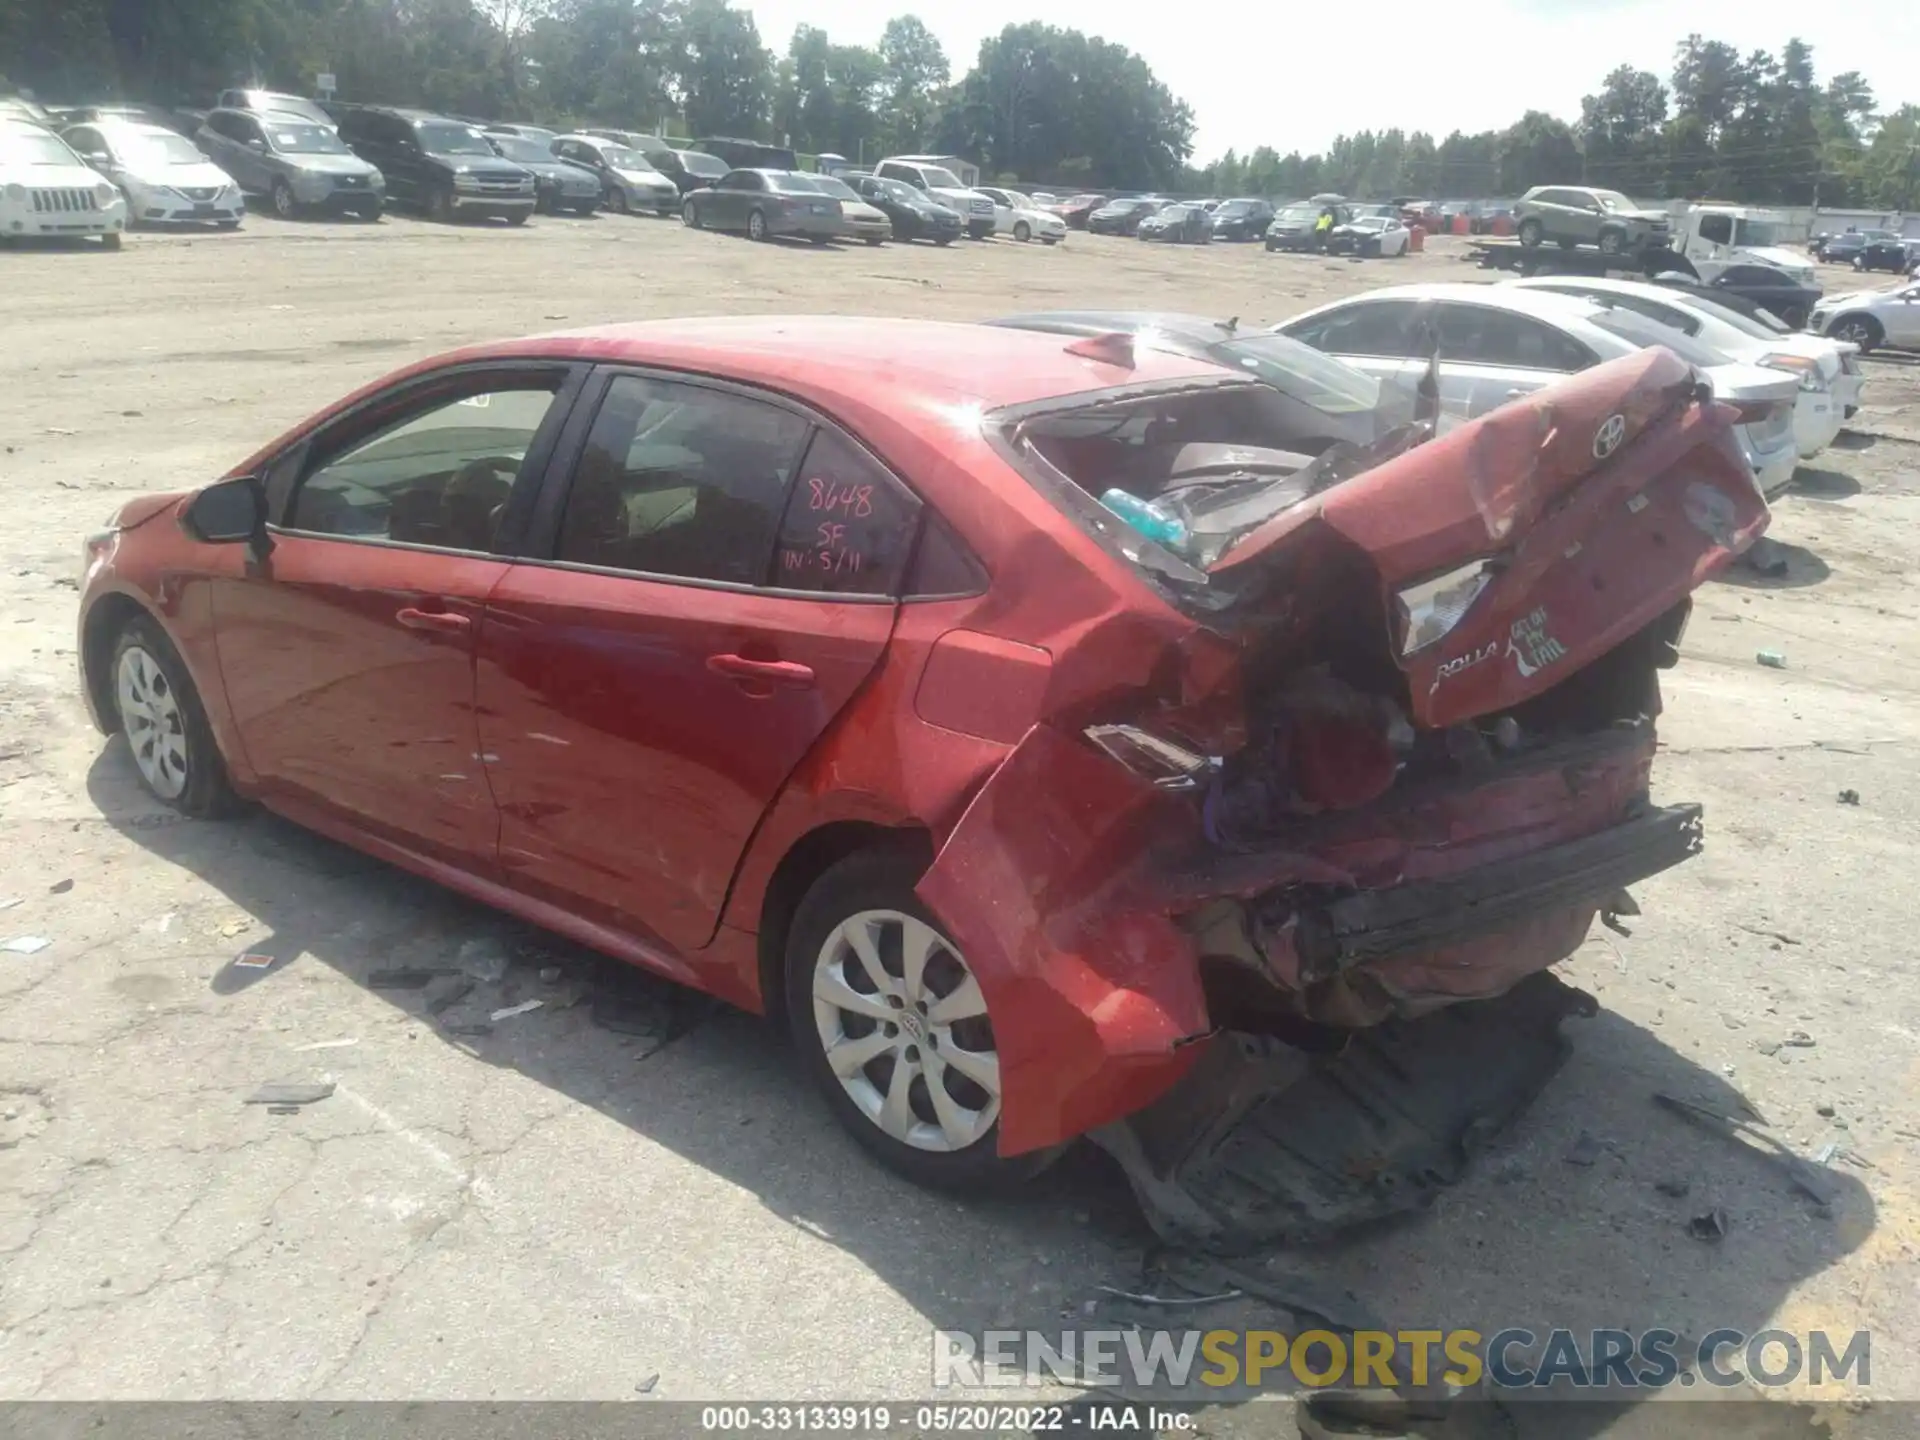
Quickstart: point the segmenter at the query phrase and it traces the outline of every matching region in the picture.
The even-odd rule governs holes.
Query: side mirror
[[[264,562],[274,545],[267,530],[267,507],[264,483],[255,475],[209,485],[189,502],[181,517],[182,526],[191,538],[206,544],[248,544],[256,562]]]
[[[267,147],[264,139],[257,137],[249,138],[245,143],[247,148],[259,152],[265,152]]]

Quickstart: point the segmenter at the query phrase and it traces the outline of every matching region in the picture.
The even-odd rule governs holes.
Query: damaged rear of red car
[[[1271,1065],[1346,1096],[1368,1092],[1365,1075],[1331,1076],[1315,1055],[1401,1077],[1366,1110],[1382,1166],[1427,1167],[1509,1102],[1494,1094],[1453,1096],[1409,1152],[1386,1134],[1422,1103],[1406,1080],[1436,1055],[1489,1076],[1505,1057],[1538,1083],[1552,1067],[1500,1018],[1503,1004],[1549,1026],[1567,1008],[1530,981],[1576,949],[1599,914],[1634,912],[1627,889],[1699,849],[1699,807],[1654,804],[1649,787],[1662,669],[1674,664],[1693,590],[1759,537],[1769,516],[1723,411],[1671,353],[1656,350],[1600,367],[1436,438],[1394,436],[1372,450],[1293,455],[1262,429],[1252,387],[1126,386],[986,417],[1000,454],[1133,570],[1176,621],[1158,627],[1163,652],[1129,660],[1146,685],[1057,687],[1053,704],[973,799],[918,888],[968,956],[993,1016],[1003,1075],[1000,1152],[1017,1155],[1090,1131],[1125,1161],[1138,1189],[1185,1185],[1161,1210],[1189,1209],[1189,1231],[1244,1216],[1222,1175],[1249,1173],[1250,1128],[1276,1092]],[[1264,1174],[1267,1234],[1313,1229],[1313,1183]],[[1120,521],[1094,498],[1116,486],[1179,520],[1176,542],[1156,543]],[[1327,1154],[1293,1153],[1287,1165],[1368,1164],[1346,1138]],[[1093,654],[1112,641],[1096,628],[1069,641]],[[1463,1042],[1462,1014],[1486,1021]]]

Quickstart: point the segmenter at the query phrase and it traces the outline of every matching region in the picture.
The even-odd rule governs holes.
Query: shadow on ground
[[[1802,589],[1819,585],[1831,577],[1831,567],[1816,553],[1808,547],[1763,536],[1728,568],[1715,577],[1717,582],[1745,589],[1774,590]]]
[[[435,1018],[426,1015],[427,988],[374,990],[482,1064],[512,1069],[753,1193],[773,1215],[832,1241],[942,1329],[1238,1328],[1300,1330],[1324,1323],[1420,1327],[1666,1326],[1696,1336],[1719,1326],[1760,1331],[1792,1290],[1863,1242],[1876,1225],[1871,1197],[1850,1174],[1820,1170],[1832,1204],[1815,1207],[1774,1161],[1697,1129],[1649,1103],[1660,1090],[1733,1114],[1744,1108],[1739,1092],[1644,1029],[1611,1012],[1571,1024],[1573,1056],[1527,1118],[1428,1213],[1332,1245],[1233,1260],[1268,1295],[1172,1306],[1114,1298],[1099,1283],[1150,1295],[1170,1268],[1112,1162],[1083,1145],[1015,1197],[964,1202],[923,1192],[880,1170],[842,1133],[762,1022],[590,953],[261,812],[227,823],[172,822],[142,791],[123,743],[112,740],[88,771],[88,794],[103,816],[135,844],[203,879],[272,932],[247,947],[263,968],[226,967],[211,986],[217,995],[276,981],[295,967],[324,965],[363,987],[382,970],[458,970],[461,944],[479,939],[512,957],[504,976]],[[1239,1405],[1252,1391],[1196,1387],[1125,1392],[1129,1398],[1208,1407],[1210,1434],[1293,1434],[1287,1407]],[[1485,1432],[1581,1437],[1626,1434],[1618,1408],[1530,1407],[1555,1411],[1550,1429]],[[1687,1406],[1641,1406],[1631,1435],[1704,1435]],[[1689,1237],[1689,1221],[1716,1210],[1731,1218],[1717,1244]],[[531,998],[544,1007],[485,1028],[487,1012]],[[1067,1284],[1067,1294],[1033,1285],[1036,1254]],[[686,1083],[660,1084],[659,1067],[681,1070]]]
[[[1794,494],[1830,500],[1850,498],[1861,493],[1863,488],[1859,481],[1847,474],[1829,469],[1802,466],[1796,472],[1792,488]]]

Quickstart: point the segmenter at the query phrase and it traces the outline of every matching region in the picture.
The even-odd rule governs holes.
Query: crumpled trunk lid
[[[1502,408],[1296,505],[1237,542],[1208,570],[1215,584],[1240,587],[1243,596],[1213,623],[1240,628],[1313,603],[1290,578],[1330,542],[1364,553],[1391,629],[1402,590],[1481,561],[1493,572],[1470,606],[1441,639],[1407,652],[1398,633],[1387,637],[1395,663],[1405,675],[1410,718],[1433,728],[1506,709],[1556,684],[1668,611],[1764,533],[1769,513],[1731,429],[1732,412],[1701,397],[1693,370],[1666,350],[1652,349],[1595,368]]]

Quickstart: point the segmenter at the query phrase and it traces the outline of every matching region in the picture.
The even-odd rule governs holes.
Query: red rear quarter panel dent
[[[1002,1068],[1001,1154],[1017,1154],[1056,1144],[1133,1111],[1159,1095],[1186,1071],[1203,1046],[1184,1043],[1208,1032],[1209,1022],[1191,941],[1166,914],[1128,902],[1157,849],[1192,844],[1192,811],[1095,751],[1045,726],[1033,729],[967,807],[917,891],[959,944],[989,1004]]]

